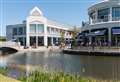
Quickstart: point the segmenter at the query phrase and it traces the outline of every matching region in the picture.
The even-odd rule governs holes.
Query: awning
[[[101,36],[105,34],[106,30],[97,30],[99,31],[95,31],[88,34],[88,36]]]
[[[112,34],[116,35],[119,34],[120,34],[120,29],[112,29]]]

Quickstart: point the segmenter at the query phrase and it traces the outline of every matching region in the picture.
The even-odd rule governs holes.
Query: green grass
[[[18,81],[19,80],[22,82],[98,82],[96,81],[91,79],[85,78],[79,75],[80,74],[75,74],[60,72],[47,72],[41,69],[42,70],[38,69],[41,71],[34,71],[29,74],[29,76],[23,76],[19,77]],[[0,74],[5,75],[6,76],[8,72],[9,68],[0,68]]]
[[[0,74],[7,75],[7,73],[9,69],[6,67],[0,67]]]
[[[59,72],[52,72],[54,73],[44,72],[36,71],[32,73],[31,72],[30,76],[26,77],[22,77],[19,79],[23,82],[94,82],[92,80],[88,79],[86,79],[80,76],[81,75],[76,75],[67,73]]]

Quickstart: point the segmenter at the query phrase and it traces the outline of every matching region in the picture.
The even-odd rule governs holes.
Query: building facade
[[[34,46],[32,45],[39,46],[48,46],[57,45],[59,44],[62,37],[66,39],[66,41],[69,41],[72,37],[71,30],[72,26],[59,23],[55,21],[50,20],[45,17],[44,16],[42,12],[38,7],[34,7],[30,12],[29,16],[26,19],[22,24],[11,25],[7,25],[6,29],[6,33],[7,39],[8,41],[13,39],[17,39],[21,44],[21,45],[28,46]]]
[[[81,29],[82,33],[86,36],[88,40],[87,40],[88,42],[105,43],[110,43],[112,45],[118,45],[120,42],[120,0],[105,0],[97,4],[93,5],[88,9],[89,20],[90,21],[85,23],[84,21],[82,28]]]

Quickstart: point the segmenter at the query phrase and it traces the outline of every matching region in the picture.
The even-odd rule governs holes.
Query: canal
[[[0,59],[0,66],[3,67],[8,67],[12,68],[10,72],[8,74],[14,77],[14,71],[19,72],[20,72],[19,68],[25,69],[26,71],[27,72],[31,70],[39,69],[37,68],[39,67],[44,70],[49,71],[61,71],[65,72],[80,74],[81,76],[88,77],[100,80],[120,80],[120,57],[116,57],[98,56],[89,56],[77,55],[73,54],[73,55],[64,54],[60,52],[61,53],[53,52],[22,52],[24,53],[19,52],[17,53],[2,57],[4,56],[1,56]]]

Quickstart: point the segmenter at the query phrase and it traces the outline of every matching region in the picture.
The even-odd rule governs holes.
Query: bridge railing
[[[13,42],[7,41],[9,42],[2,42],[0,45],[0,47],[20,47],[20,43],[18,42]]]

